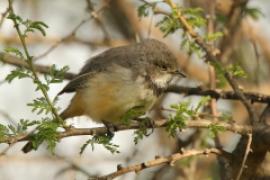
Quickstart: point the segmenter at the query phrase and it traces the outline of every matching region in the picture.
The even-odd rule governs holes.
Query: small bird
[[[139,43],[110,49],[90,59],[84,66],[79,74],[71,81],[67,84],[59,94],[74,92],[76,93],[67,109],[62,112],[61,117],[64,119],[82,115],[87,115],[93,119],[94,121],[117,125],[124,116],[129,111],[134,109],[144,113],[150,109],[161,94],[161,89],[166,87],[172,79],[174,75],[178,74],[184,76],[182,72],[178,70],[177,65],[176,58],[170,51],[165,44],[157,40],[149,39]]]
[[[186,76],[178,68],[177,63],[177,59],[164,43],[153,39],[148,39],[139,43],[118,47],[112,48],[88,60],[76,77],[67,84],[59,94],[75,92],[70,104],[61,114],[61,118],[65,119],[77,116],[86,115],[95,121],[103,123],[108,127],[108,125],[119,125],[126,116],[128,114],[130,119],[138,117],[143,115],[152,108],[154,104],[161,95],[163,88],[166,88],[175,75]],[[132,111],[133,113],[127,113]]]

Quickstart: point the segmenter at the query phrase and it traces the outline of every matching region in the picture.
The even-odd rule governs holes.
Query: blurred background
[[[180,67],[188,74],[188,79],[178,81],[179,84],[191,87],[199,85],[209,87],[209,73],[208,66],[195,55],[190,55],[184,50],[180,48],[181,40],[181,32],[177,32],[164,38],[162,32],[156,27],[156,23],[160,20],[162,16],[150,14],[147,18],[139,18],[137,12],[138,7],[143,3],[139,0],[56,0],[52,1],[40,0],[14,0],[14,8],[16,13],[26,19],[38,20],[46,23],[49,27],[46,31],[47,36],[43,37],[38,33],[31,34],[27,40],[27,44],[30,50],[30,54],[35,57],[35,64],[48,65],[56,64],[58,68],[68,64],[71,72],[77,73],[84,64],[87,59],[109,48],[137,42],[141,39],[154,38],[165,42],[178,58]],[[207,131],[190,129],[185,130],[178,134],[178,138],[170,138],[163,129],[158,129],[150,136],[140,141],[138,145],[134,145],[133,138],[133,131],[127,131],[117,132],[112,142],[120,146],[120,154],[112,154],[101,146],[96,145],[94,151],[89,146],[80,157],[80,148],[89,137],[85,136],[64,138],[57,146],[55,152],[56,156],[51,154],[43,144],[37,151],[26,154],[21,153],[21,149],[25,142],[17,143],[8,148],[6,144],[0,144],[0,180],[28,180],[33,179],[46,180],[51,179],[64,180],[83,180],[88,178],[81,172],[74,170],[70,165],[71,160],[92,175],[103,175],[115,171],[118,164],[125,166],[130,164],[139,163],[153,159],[156,155],[165,156],[177,151],[182,147],[188,148],[197,148],[206,144],[211,147],[215,142],[207,136]],[[250,18],[245,18],[239,26],[230,50],[230,61],[237,61],[248,75],[247,79],[240,81],[243,88],[251,91],[269,94],[270,44],[270,0],[250,1],[248,6],[260,8],[264,16],[256,21]],[[22,118],[35,119],[37,117],[26,104],[30,102],[36,97],[41,96],[36,91],[31,81],[26,79],[16,80],[10,84],[5,81],[5,77],[15,67],[8,64],[0,64],[0,124],[17,123]],[[173,167],[168,165],[147,169],[137,174],[132,173],[119,177],[119,179],[219,179],[217,162],[213,156],[188,158],[180,161]],[[20,42],[10,20],[5,19],[8,5],[7,0],[0,0],[0,49],[2,53],[5,47],[16,47],[21,48]],[[232,4],[231,0],[177,0],[176,2],[185,7],[199,7],[204,9],[206,15],[211,12],[211,6],[218,13],[227,16]],[[242,124],[246,122],[247,114],[244,108],[239,102],[219,100],[216,105],[219,113],[231,113],[234,120]],[[237,143],[240,136],[232,133],[224,132],[219,135],[223,146],[227,151],[232,151]],[[187,97],[175,94],[167,94],[160,106],[167,107],[184,99],[190,99],[194,105],[198,103],[199,97]],[[80,117],[69,120],[74,127],[94,127],[103,125],[92,123],[87,117]],[[58,105],[63,109],[67,106],[73,94],[65,94],[60,97]],[[53,85],[50,89],[49,94],[52,99],[65,85],[67,81],[63,83]],[[262,109],[262,105],[256,105],[259,113]],[[168,6],[161,6],[164,10],[168,10]]]

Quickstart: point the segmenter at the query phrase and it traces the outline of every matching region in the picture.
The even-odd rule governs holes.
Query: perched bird
[[[120,47],[112,48],[90,59],[87,62],[76,77],[67,84],[59,94],[76,92],[68,107],[64,110],[60,116],[64,119],[70,118],[75,116],[86,115],[95,121],[104,123],[107,126],[121,124],[127,114],[132,118],[140,116],[149,111],[162,93],[161,89],[167,87],[174,75],[178,75],[185,76],[182,72],[178,70],[176,57],[172,53],[165,44],[157,40],[149,39],[138,43]],[[132,111],[134,113],[127,113]]]
[[[111,124],[119,124],[121,119],[130,110],[134,108],[143,113],[149,110],[153,105],[161,93],[160,89],[166,87],[175,74],[185,75],[179,71],[177,67],[176,57],[172,54],[165,44],[159,41],[153,39],[149,39],[142,42],[126,46],[123,46],[110,49],[90,59],[84,66],[79,74],[73,80],[69,82],[59,94],[72,92],[76,92],[76,93],[67,109],[62,112],[61,117],[64,119],[76,116],[87,115],[95,121]]]

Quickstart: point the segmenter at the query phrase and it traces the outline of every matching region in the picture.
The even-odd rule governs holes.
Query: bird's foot
[[[117,129],[117,127],[110,123],[105,123],[103,122],[107,130],[106,135],[108,137],[111,139],[114,137],[115,133],[115,132]]]
[[[153,133],[155,128],[155,124],[154,121],[147,117],[143,117],[145,118],[138,118],[134,119],[139,123],[140,128],[151,128],[151,131],[150,132],[146,131],[145,134],[145,136],[149,136]]]

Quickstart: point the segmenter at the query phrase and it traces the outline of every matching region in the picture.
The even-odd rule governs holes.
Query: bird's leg
[[[106,136],[110,138],[111,140],[114,136],[115,132],[116,129],[117,131],[117,127],[115,126],[111,123],[110,123],[103,121],[103,123],[105,126],[107,130]]]
[[[146,117],[142,118],[134,118],[134,120],[138,122],[141,129],[142,128],[146,128],[150,127],[151,128],[151,132],[148,133],[147,131],[145,134],[145,136],[149,136],[154,132],[155,124],[149,117]]]

